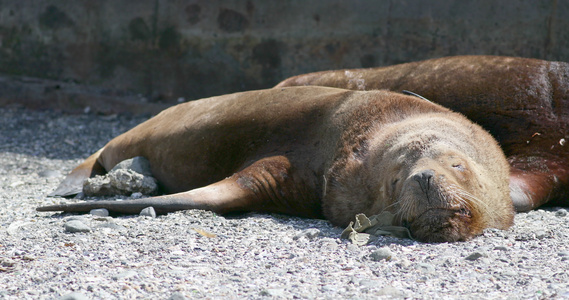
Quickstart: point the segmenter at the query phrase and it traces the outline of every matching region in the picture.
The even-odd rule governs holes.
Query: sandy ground
[[[256,299],[261,298],[348,299],[407,298],[436,299],[521,299],[569,298],[569,250],[567,244],[569,233],[569,215],[564,208],[542,209],[516,216],[515,225],[508,231],[489,230],[482,236],[463,243],[424,244],[395,238],[382,238],[370,245],[359,247],[339,238],[342,229],[331,226],[328,222],[280,215],[250,214],[227,217],[196,210],[174,213],[156,218],[136,216],[105,217],[36,212],[35,207],[63,201],[79,201],[46,197],[72,168],[111,138],[144,120],[122,116],[66,115],[55,113],[2,108],[0,116],[0,299],[93,299]],[[72,233],[66,227],[78,221],[89,231]]]

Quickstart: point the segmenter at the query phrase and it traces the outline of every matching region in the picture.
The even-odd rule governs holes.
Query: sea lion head
[[[493,183],[485,180],[486,170],[482,169],[468,157],[456,152],[451,151],[432,157],[422,157],[408,169],[410,174],[400,183],[400,190],[397,196],[395,213],[400,224],[408,227],[415,239],[426,242],[444,242],[465,241],[482,233],[483,229],[491,227],[504,229],[511,225],[511,210],[507,206],[499,203],[508,200],[507,192],[500,192],[500,187]]]
[[[357,142],[345,143],[326,180],[323,210],[325,216],[335,224],[347,225],[356,214],[363,213],[368,216],[376,215],[386,211],[394,215],[392,225],[408,227],[413,238],[425,242],[451,242],[468,240],[480,234],[487,228],[508,229],[513,223],[514,211],[509,191],[509,165],[501,148],[489,133],[463,116],[428,102],[407,101],[403,108],[392,114],[384,113],[384,118],[377,121],[373,128],[369,128],[352,140]],[[418,111],[417,107],[432,111]],[[353,118],[361,123],[363,118]]]
[[[383,167],[388,166],[392,173],[383,180],[390,180],[391,188],[391,201],[389,209],[395,214],[398,225],[407,226],[415,239],[426,242],[451,242],[468,240],[480,234],[487,228],[507,229],[513,222],[513,210],[508,188],[509,166],[501,150],[490,136],[478,126],[472,126],[467,130],[473,130],[474,134],[466,134],[460,123],[438,120],[433,123],[447,124],[445,129],[435,124],[424,124],[425,130],[410,130],[411,134],[398,134],[399,149],[396,145],[386,153],[381,163]],[[438,126],[441,132],[434,132]]]

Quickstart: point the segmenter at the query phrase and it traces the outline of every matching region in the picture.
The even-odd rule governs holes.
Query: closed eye
[[[453,164],[452,167],[458,171],[462,171],[461,172],[465,170],[464,166],[460,164]]]

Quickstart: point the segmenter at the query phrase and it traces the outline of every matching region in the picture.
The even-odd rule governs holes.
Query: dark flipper
[[[509,158],[512,165],[510,172],[510,193],[515,209],[519,212],[528,211],[544,205],[556,205],[565,206],[569,205],[567,198],[569,194],[567,187],[569,184],[569,178],[568,169],[561,162],[561,160],[549,158],[541,158],[523,159],[519,158]]]
[[[93,209],[104,208],[114,213],[137,214],[143,209],[152,206],[158,214],[190,209],[200,209],[209,210],[221,214],[230,212],[251,211],[293,213],[310,217],[321,217],[319,201],[309,189],[297,190],[298,186],[294,181],[295,176],[287,159],[281,156],[277,156],[263,159],[255,163],[230,177],[207,186],[180,193],[141,199],[118,201],[94,201],[38,207],[39,211],[88,212]],[[307,201],[297,204],[287,201],[291,197],[308,197]]]
[[[38,207],[36,211],[88,212],[93,209],[104,208],[111,212],[129,214],[138,214],[143,209],[147,207],[152,206],[158,214],[163,214],[176,211],[190,209],[201,209],[210,210],[219,213],[223,213],[237,210],[240,203],[247,200],[249,198],[246,191],[239,187],[235,182],[234,178],[230,177],[221,181],[205,187],[192,190],[187,192],[148,198],[119,201],[91,201]]]
[[[83,187],[83,183],[86,179],[96,175],[101,175],[105,173],[105,170],[102,165],[98,162],[98,158],[103,149],[101,149],[92,155],[88,158],[82,163],[73,170],[60,184],[57,189],[47,196],[54,197],[58,196],[63,197],[72,196],[77,194],[81,192]]]
[[[194,202],[190,196],[185,193],[168,196],[120,201],[107,200],[105,201],[91,201],[65,204],[45,206],[36,208],[37,211],[53,211],[76,212],[88,212],[93,209],[105,208],[111,212],[127,214],[138,214],[146,207],[152,206],[158,214],[164,214],[170,212],[188,209],[201,208],[205,208]]]

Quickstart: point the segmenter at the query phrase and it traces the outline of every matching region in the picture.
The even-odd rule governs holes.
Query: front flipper
[[[55,190],[47,196],[54,197],[58,196],[63,197],[72,196],[77,194],[81,192],[83,187],[83,182],[88,178],[92,177],[96,175],[101,175],[105,173],[104,167],[99,163],[98,159],[103,149],[101,149],[89,157],[82,163],[78,166],[69,174],[65,178]]]
[[[141,199],[118,201],[94,201],[38,207],[39,211],[89,212],[91,209],[104,208],[116,213],[137,214],[143,209],[152,205],[158,214],[190,209],[200,209],[209,210],[221,214],[231,212],[248,211],[271,212],[285,213],[309,217],[322,217],[319,198],[314,180],[309,182],[295,171],[288,159],[281,155],[262,159],[230,177],[207,186],[180,193]]]

